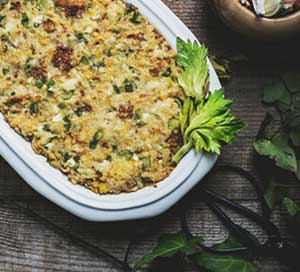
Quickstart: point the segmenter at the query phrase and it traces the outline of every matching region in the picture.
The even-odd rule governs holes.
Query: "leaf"
[[[285,125],[291,128],[295,128],[299,127],[300,129],[300,111],[290,111],[285,114],[284,121]]]
[[[236,256],[226,255],[216,255],[209,253],[202,253],[198,254],[193,258],[196,263],[201,267],[202,267],[206,269],[210,272],[236,272],[234,271],[241,272],[255,272],[257,271],[257,267],[252,263],[242,258]]]
[[[284,135],[280,135],[276,137],[274,137],[271,142],[271,140],[259,140],[254,143],[254,146],[257,153],[264,156],[267,156],[275,161],[277,166],[282,168],[296,173],[297,169],[297,162],[295,153],[293,149],[289,146],[287,137],[283,136]]]
[[[291,71],[286,73],[281,76],[290,92],[293,93],[299,92],[300,90],[300,82],[299,78],[300,74],[300,71]]]
[[[263,91],[263,102],[268,103],[268,104],[273,103],[277,101],[283,96],[284,96],[286,87],[282,81],[279,81],[274,84],[266,87]]]
[[[299,110],[300,108],[300,93],[295,93],[297,94],[293,94],[292,99],[292,101],[293,107]]]
[[[269,181],[269,182],[264,195],[265,200],[268,206],[271,210],[275,209],[276,205],[279,204],[284,195],[286,195],[285,191],[282,190],[281,186],[276,183],[273,178]]]
[[[265,200],[267,204],[270,209],[274,209],[277,201],[276,192],[276,186],[273,180],[271,181],[270,181],[264,195]]]
[[[209,80],[209,73],[207,61],[208,51],[205,46],[199,46],[196,42],[189,51],[185,51],[181,54],[179,49],[178,54],[179,58],[178,62],[183,64],[184,70],[179,76],[178,79],[180,85],[183,89],[186,96],[189,97],[195,98],[197,102],[203,101],[205,97],[208,90]],[[189,40],[186,44],[190,44]]]
[[[199,267],[207,269],[210,272],[256,272],[257,270],[256,266],[248,260],[240,256],[227,255],[223,254],[215,254],[204,251],[193,255],[192,258],[196,263]],[[236,248],[242,245],[232,236],[230,236],[223,242],[213,246],[212,248],[220,250],[223,249]]]
[[[258,132],[256,138],[258,140],[266,138],[268,138],[267,135],[267,129],[274,120],[273,116],[268,112],[267,112],[264,118],[264,119],[261,124]]]
[[[290,131],[289,136],[294,146],[299,147],[300,147],[300,128],[294,128]]]
[[[229,61],[224,59],[218,59],[216,56],[210,55],[209,58],[217,74],[220,79],[224,79],[226,80],[230,79],[230,74]]]
[[[201,242],[202,238],[194,238],[188,241],[184,233],[180,232],[179,233],[173,234],[166,234],[162,236],[159,240],[158,247],[151,252],[147,254],[134,266],[133,271],[138,271],[144,264],[149,263],[151,262],[157,258],[162,257],[171,257],[175,255],[180,252],[188,254],[193,254],[194,250],[193,246],[197,243]]]
[[[285,197],[282,202],[285,207],[290,215],[292,216],[296,216],[299,212],[300,214],[300,205],[291,199],[287,197]]]
[[[186,127],[189,124],[190,118],[194,111],[194,106],[193,102],[191,98],[186,98],[183,105],[181,110],[179,114],[179,121],[182,134],[183,134]]]
[[[193,63],[194,59],[198,57],[203,55],[204,56],[208,54],[207,49],[203,47],[200,47],[196,41],[195,40],[192,44],[191,40],[185,41],[178,37],[177,40],[177,53],[176,58],[177,64],[181,67],[185,69]]]
[[[232,235],[229,235],[227,239],[223,242],[216,244],[213,246],[212,247],[212,248],[217,249],[219,250],[224,249],[236,248],[241,246],[240,242]]]
[[[186,140],[192,138],[197,152],[204,149],[205,151],[220,154],[220,148],[223,143],[227,144],[232,142],[237,132],[245,125],[231,113],[230,107],[233,102],[232,100],[224,99],[224,90],[221,89],[210,94],[204,105],[198,105],[195,115],[191,119],[190,126],[185,130],[184,139]]]
[[[194,147],[196,152],[200,152],[202,150],[209,152],[220,154],[221,146],[224,144],[228,144],[232,142],[236,134],[244,127],[244,123],[237,119],[231,112],[230,107],[233,101],[231,100],[224,99],[224,93],[223,88],[209,95],[203,106],[200,104],[191,118],[189,126],[186,129],[184,133],[184,140],[185,144],[174,157],[173,161],[177,163],[190,148]]]

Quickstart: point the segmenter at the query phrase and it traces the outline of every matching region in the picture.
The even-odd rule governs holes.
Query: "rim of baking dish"
[[[195,169],[205,154],[203,152],[196,154],[193,149],[183,158],[173,171],[170,176],[158,183],[156,187],[146,187],[135,192],[129,193],[123,193],[116,195],[98,195],[80,185],[75,185],[68,181],[67,177],[58,170],[52,167],[48,164],[43,156],[35,154],[31,147],[30,143],[27,142],[19,135],[6,123],[1,114],[0,125],[0,136],[3,140],[11,149],[28,167],[33,172],[58,192],[81,205],[102,210],[109,210],[113,211],[131,209],[148,205],[161,199],[170,194],[186,181]],[[180,37],[184,39],[197,40],[190,30],[180,20],[161,0],[129,0],[125,2],[131,3],[138,7],[140,11],[165,37],[173,49],[176,49],[176,38]],[[216,74],[209,62],[211,84],[210,85],[211,91],[221,87],[220,83]]]

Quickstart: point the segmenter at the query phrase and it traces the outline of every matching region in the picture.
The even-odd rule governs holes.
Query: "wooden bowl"
[[[284,17],[276,18],[269,18],[259,17],[253,12],[249,10],[241,4],[239,0],[209,0],[213,6],[216,12],[225,24],[237,32],[241,33],[241,34],[250,38],[259,40],[272,42],[273,41],[280,41],[300,34],[300,10],[294,13]]]

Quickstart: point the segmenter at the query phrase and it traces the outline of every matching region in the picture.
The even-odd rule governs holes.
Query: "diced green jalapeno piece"
[[[65,100],[68,100],[72,98],[74,94],[75,91],[73,90],[69,91],[63,90],[61,94],[60,95],[61,98]]]
[[[43,130],[49,132],[51,132],[50,125],[49,124],[45,124],[43,127]]]
[[[25,27],[27,28],[29,25],[29,18],[27,14],[26,13],[22,13],[21,24]]]
[[[87,56],[83,56],[80,61],[81,65],[82,64],[88,65],[90,61],[88,57]]]
[[[50,79],[46,84],[48,90],[49,90],[53,87],[55,86],[55,81],[52,79]]]
[[[114,112],[118,110],[113,106],[112,106],[108,108],[108,112]]]
[[[118,86],[114,85],[113,87],[114,91],[116,94],[120,94],[121,92],[121,90]]]
[[[65,131],[69,131],[70,130],[72,125],[71,121],[68,116],[66,116],[63,118],[64,122],[64,128],[67,130]]]
[[[141,15],[138,11],[134,11],[132,17],[130,18],[130,22],[132,22],[134,24],[140,24],[141,22]]]
[[[161,75],[164,77],[170,77],[172,74],[171,68],[169,67],[164,71],[163,72]]]
[[[125,158],[127,160],[132,160],[134,155],[133,152],[132,152],[129,150],[120,150],[118,153],[119,156]]]
[[[10,72],[10,68],[4,68],[3,67],[2,72],[4,76],[8,74]]]
[[[29,108],[31,114],[32,114],[38,113],[38,103],[34,101],[30,103]]]
[[[38,80],[35,82],[35,86],[40,89],[42,88],[44,84],[41,80]]]
[[[3,20],[4,20],[5,16],[0,15],[0,25]]]
[[[76,39],[80,42],[87,42],[87,40],[84,33],[75,33],[75,35]]]
[[[123,85],[124,91],[127,92],[133,92],[135,88],[135,86],[134,82],[127,79],[125,79]]]
[[[65,153],[64,153],[63,157],[63,161],[66,162],[70,159],[71,159],[71,155],[67,152]]]
[[[146,171],[150,169],[151,167],[151,161],[150,157],[142,157],[140,158],[143,164],[143,166],[142,166],[144,171]]]
[[[139,121],[142,119],[142,111],[139,109],[135,111],[134,117],[134,121],[138,122]]]
[[[103,139],[104,135],[104,131],[102,128],[98,130],[95,134],[91,142],[90,143],[89,147],[91,148],[89,149],[96,149],[99,142]]]

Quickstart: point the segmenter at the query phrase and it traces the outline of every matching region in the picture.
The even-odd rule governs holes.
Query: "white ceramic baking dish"
[[[0,154],[19,174],[32,188],[53,202],[72,213],[82,218],[93,221],[114,221],[138,219],[156,216],[164,212],[172,206],[189,191],[207,174],[214,164],[217,158],[215,155],[205,153],[197,154],[193,151],[189,152],[178,165],[170,176],[158,184],[156,188],[148,187],[133,193],[116,195],[99,195],[95,194],[81,186],[71,184],[61,172],[53,168],[47,163],[45,158],[34,153],[29,143],[27,142],[12,129],[11,129],[0,114]],[[142,14],[146,16],[149,20],[166,38],[172,47],[176,50],[176,38],[180,37],[184,39],[196,40],[195,36],[191,32],[160,0],[130,0],[128,1],[139,8]],[[215,90],[221,87],[215,72],[210,64],[210,85],[211,91]]]

